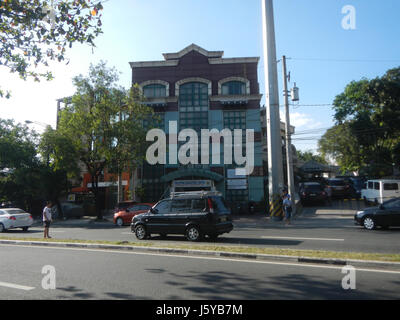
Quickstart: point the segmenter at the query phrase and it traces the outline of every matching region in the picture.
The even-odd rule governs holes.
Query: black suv
[[[316,182],[305,182],[300,184],[299,191],[301,202],[303,204],[311,202],[325,202],[327,199],[327,194],[324,189],[324,188],[320,183]]]
[[[160,234],[163,238],[170,234],[184,234],[189,241],[199,241],[206,235],[213,239],[224,233],[228,233],[233,230],[232,220],[230,211],[226,206],[224,200],[221,195],[210,192],[200,193],[183,193],[179,195],[174,195],[170,198],[159,201],[155,206],[146,213],[135,216],[132,220],[131,229],[139,240],[147,239],[153,234]]]

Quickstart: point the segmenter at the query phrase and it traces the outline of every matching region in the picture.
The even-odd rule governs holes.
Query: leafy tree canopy
[[[101,32],[101,16],[100,12],[103,8],[101,1],[88,0],[0,0],[0,65],[8,67],[12,73],[18,73],[23,80],[31,76],[36,82],[43,78],[49,80],[53,77],[50,71],[40,73],[36,68],[40,66],[48,67],[48,63],[52,60],[60,62],[64,60],[67,48],[71,48],[74,42],[85,43],[94,46],[94,40]],[[0,90],[0,97],[4,96],[9,97],[11,93]]]

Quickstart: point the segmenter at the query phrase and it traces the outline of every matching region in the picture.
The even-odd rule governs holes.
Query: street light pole
[[[294,201],[294,183],[292,159],[291,144],[290,120],[289,111],[289,93],[287,81],[288,80],[286,62],[286,56],[284,55],[282,59],[283,76],[283,80],[285,112],[285,141],[286,153],[287,173],[288,191],[291,197],[292,201]],[[293,206],[293,214],[295,214],[294,209],[295,211],[295,206]]]
[[[282,142],[281,140],[280,127],[279,100],[278,77],[276,51],[275,33],[273,7],[273,0],[262,0],[263,32],[264,66],[266,107],[266,121],[267,131],[268,153],[268,174],[269,196],[269,208],[270,214],[273,219],[282,220],[282,215],[281,192],[283,185]]]

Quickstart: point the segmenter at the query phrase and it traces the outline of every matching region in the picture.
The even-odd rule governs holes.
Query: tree
[[[299,159],[305,162],[312,161],[314,161],[323,164],[328,164],[328,163],[323,156],[316,154],[309,150],[307,151],[296,150],[298,159]]]
[[[400,142],[400,68],[395,68],[387,71],[383,76],[371,80],[365,79],[351,82],[344,91],[335,98],[334,103],[336,126],[327,132],[320,142],[321,151],[331,155],[347,169],[364,170],[371,176],[381,177],[392,173],[393,163],[398,163],[398,158],[395,151]]]
[[[53,0],[31,0],[27,1],[19,0],[1,0],[0,5],[0,65],[8,67],[12,73],[17,72],[22,79],[32,77],[36,82],[43,78],[49,80],[53,78],[51,72],[38,72],[36,67],[48,67],[48,63],[53,60],[64,61],[67,48],[71,48],[74,42],[85,43],[94,46],[94,40],[101,32],[101,16],[100,12],[103,8],[101,1],[79,0],[60,0],[53,4]],[[11,93],[2,91],[0,87],[0,97],[9,97]]]
[[[137,87],[127,91],[117,85],[118,73],[114,68],[107,68],[105,62],[100,62],[97,66],[90,65],[88,76],[78,76],[73,79],[76,90],[71,103],[62,110],[57,134],[62,136],[68,140],[74,150],[73,154],[78,155],[78,159],[83,163],[92,180],[92,185],[91,189],[95,198],[97,215],[100,220],[103,216],[100,209],[99,196],[100,189],[98,183],[103,170],[107,169],[119,173],[130,167],[142,157],[144,134],[143,120],[152,114],[151,108],[144,106],[138,102]]]

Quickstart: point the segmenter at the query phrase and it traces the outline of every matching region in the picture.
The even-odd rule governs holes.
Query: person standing
[[[52,215],[51,210],[52,206],[53,206],[51,201],[47,201],[45,208],[43,210],[43,215],[44,233],[44,238],[51,238],[49,235],[49,230],[52,219]]]
[[[283,202],[283,206],[285,217],[285,223],[286,225],[290,225],[291,223],[292,203],[290,199],[290,195],[288,194],[287,193],[284,197]]]

